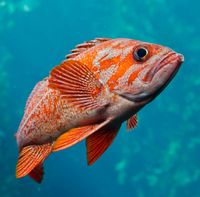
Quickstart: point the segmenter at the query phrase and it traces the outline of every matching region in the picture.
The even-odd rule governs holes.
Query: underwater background
[[[136,197],[200,197],[200,192],[200,69],[199,61],[200,47],[200,2],[196,0],[89,0],[82,1],[67,0],[0,0],[0,197],[53,197],[57,196],[80,197],[86,196],[99,197],[115,196]],[[126,133],[124,125],[114,142],[101,158],[92,166],[87,167],[85,143],[82,142],[68,149],[51,155],[45,162],[45,175],[43,183],[38,185],[28,177],[19,180],[15,180],[15,169],[18,153],[16,142],[14,136],[22,116],[26,100],[31,90],[38,81],[44,78],[55,65],[59,64],[74,46],[96,37],[124,37],[156,43],[168,46],[185,55],[185,61],[175,78],[161,95],[139,112],[139,125],[132,133]]]

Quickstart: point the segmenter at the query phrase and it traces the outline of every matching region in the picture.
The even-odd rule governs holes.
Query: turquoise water
[[[22,0],[0,0],[0,144],[0,197],[7,197],[40,197],[71,196],[75,197],[84,196],[105,197],[109,196],[144,197],[200,197],[200,159],[199,155],[200,145],[200,134],[199,130],[200,122],[200,68],[199,64],[200,42],[200,16],[199,11],[200,3],[196,0],[186,1],[182,0],[109,0],[88,0],[84,1],[60,0],[56,1]],[[185,62],[176,77],[163,93],[150,104],[139,112],[139,124],[135,131],[130,133],[125,132],[124,125],[113,144],[93,166],[88,167],[86,163],[85,144],[82,142],[66,150],[51,155],[45,163],[45,178],[40,186],[27,177],[19,180],[15,180],[15,168],[18,152],[14,136],[22,116],[26,99],[36,82],[47,76],[50,69],[63,60],[68,51],[78,44],[96,37],[126,37],[166,45],[185,55]]]

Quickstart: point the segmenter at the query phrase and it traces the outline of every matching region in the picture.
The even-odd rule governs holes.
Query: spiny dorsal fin
[[[71,50],[71,54],[66,55],[66,58],[69,59],[76,57],[76,56],[90,48],[96,46],[101,43],[112,39],[110,38],[96,38],[96,39],[85,42],[76,46],[75,49]]]
[[[116,136],[119,130],[121,125],[117,127],[105,127],[86,138],[87,153],[87,157],[88,165],[92,165],[106,150],[111,144]]]
[[[138,120],[137,115],[136,113],[135,115],[134,115],[130,118],[127,120],[127,130],[130,131],[131,131],[131,129],[135,128],[137,125]]]

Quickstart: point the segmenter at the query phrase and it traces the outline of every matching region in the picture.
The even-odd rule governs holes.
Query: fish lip
[[[169,52],[157,63],[157,65],[153,67],[148,71],[143,79],[144,82],[145,80],[145,83],[150,83],[153,79],[156,74],[157,73],[164,67],[170,64],[172,64],[177,61],[181,62],[179,63],[181,64],[184,60],[184,56],[181,54],[177,53],[173,51]]]
[[[172,52],[168,54],[161,60],[160,65],[160,66],[159,70],[166,66],[170,64],[174,64],[177,66],[175,67],[180,67],[180,66],[184,61],[184,56],[182,54],[174,52]]]
[[[163,89],[167,86],[174,77],[180,68],[182,63],[184,62],[184,56],[181,54],[173,52],[170,53],[168,53],[160,62],[159,68],[152,78],[150,82],[150,84],[152,80],[153,81],[155,75],[167,66],[171,64],[172,65],[174,65],[174,69],[168,78],[157,90],[151,91],[144,91],[134,95],[134,102],[147,102],[145,101],[149,102],[152,100],[161,93]],[[167,61],[167,58],[170,58],[170,61],[165,62],[166,59]],[[166,63],[163,63],[164,62]]]

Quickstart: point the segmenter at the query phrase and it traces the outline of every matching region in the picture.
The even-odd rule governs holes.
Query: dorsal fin
[[[78,45],[76,45],[75,49],[71,50],[71,54],[66,55],[66,58],[69,59],[76,57],[76,56],[90,48],[98,45],[99,44],[109,40],[111,40],[111,38],[96,38],[96,39],[88,41]]]

